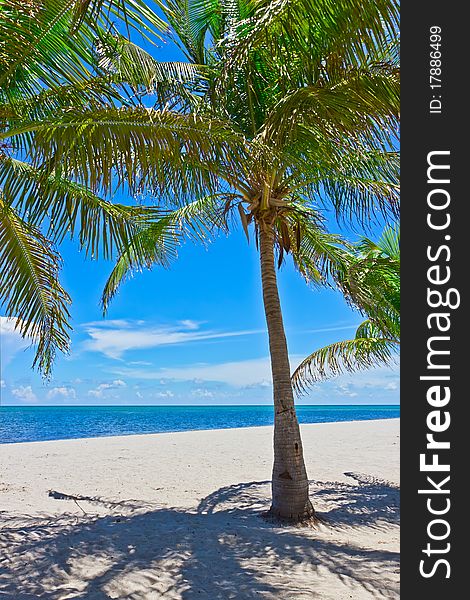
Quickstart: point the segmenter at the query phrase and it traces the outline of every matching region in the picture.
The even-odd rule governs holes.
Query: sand
[[[259,516],[269,507],[269,484],[272,456],[272,428],[267,427],[0,445],[0,600],[64,599],[181,600],[273,599],[288,600],[358,600],[376,598],[399,598],[399,420],[302,425],[302,434],[313,503],[324,522],[316,528],[276,526]]]

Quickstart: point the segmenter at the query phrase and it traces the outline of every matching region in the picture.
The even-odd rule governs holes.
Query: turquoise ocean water
[[[269,425],[273,424],[273,408],[269,406],[99,406],[41,407],[5,407],[0,407],[0,443],[8,443],[137,434],[246,427]],[[320,406],[297,406],[298,419],[302,423],[314,423],[382,419],[399,417],[399,405],[374,405]]]

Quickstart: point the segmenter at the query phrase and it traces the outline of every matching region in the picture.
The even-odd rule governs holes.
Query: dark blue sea
[[[273,421],[273,408],[269,406],[238,406],[73,406],[67,407],[0,407],[0,443],[8,443],[152,433],[218,429],[271,425]],[[399,418],[399,405],[374,405],[320,406],[297,406],[298,419],[302,423],[314,423]]]

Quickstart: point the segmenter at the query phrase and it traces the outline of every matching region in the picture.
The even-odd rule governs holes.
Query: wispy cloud
[[[357,372],[353,374],[345,374],[331,380],[337,383],[338,385],[350,383],[359,389],[377,388],[379,387],[393,391],[399,388],[399,365],[397,364],[389,366],[383,366]]]
[[[255,359],[211,364],[195,364],[179,367],[166,367],[158,369],[139,369],[128,367],[117,368],[113,370],[116,375],[141,380],[157,381],[168,386],[174,383],[188,382],[199,386],[190,394],[195,397],[204,395],[204,384],[218,383],[237,388],[269,388],[272,384],[270,361],[269,357]],[[399,373],[397,368],[381,367],[353,374],[347,374],[316,384],[311,388],[310,393],[302,398],[303,402],[334,403],[364,401],[375,403],[391,401],[395,403],[398,399],[397,391],[399,387]],[[290,355],[291,367],[295,367],[304,357],[300,355]]]
[[[125,352],[153,348],[161,346],[178,344],[256,334],[264,331],[247,330],[226,332],[221,332],[201,329],[201,324],[190,320],[181,321],[174,325],[153,326],[141,321],[134,321],[117,320],[109,322],[94,322],[83,325],[89,338],[83,342],[82,347],[85,351],[99,352],[110,358],[121,359]]]
[[[336,390],[340,396],[345,396],[351,398],[357,397],[360,394],[356,391],[354,391],[354,389],[353,385],[349,382],[348,383],[344,383],[336,386]]]
[[[345,399],[350,399],[354,402],[357,399],[362,399],[372,403],[378,403],[390,401],[394,402],[398,402],[399,398],[399,370],[397,365],[390,367],[378,367],[352,374],[345,374],[318,384],[316,393],[319,393],[320,398],[328,398],[333,401]]]
[[[145,361],[141,361],[137,360],[139,361],[129,361],[128,363],[129,365],[144,366],[151,366],[152,364],[151,362]]]
[[[118,319],[104,319],[97,321],[92,321],[83,323],[83,327],[87,328],[88,327],[110,328],[113,329],[128,329],[146,324],[144,320]]]
[[[166,399],[172,398],[174,397],[174,393],[170,390],[165,390],[163,391],[157,392],[152,395],[156,398],[162,399],[160,398],[168,398]]]
[[[193,390],[192,389],[191,396],[192,396],[196,398],[213,398],[214,396],[214,392],[205,388],[198,388]]]
[[[331,326],[332,327],[317,328],[310,330],[304,330],[303,333],[319,333],[330,332],[357,329],[358,325],[359,324],[349,324],[351,325]]]
[[[263,386],[270,385],[272,379],[270,361],[268,357],[254,359],[213,364],[195,364],[182,367],[166,367],[155,370],[136,369],[125,367],[113,370],[118,375],[145,380],[179,381],[198,382],[219,382],[238,387],[242,387],[258,385]],[[298,364],[303,357],[294,355],[290,357],[292,365]]]
[[[98,398],[103,398],[108,390],[114,390],[125,387],[128,385],[123,381],[119,379],[109,382],[105,382],[100,384],[94,389],[90,389],[88,392],[88,396]]]

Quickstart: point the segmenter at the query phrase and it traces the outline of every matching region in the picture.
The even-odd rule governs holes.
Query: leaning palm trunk
[[[272,502],[270,514],[284,519],[299,521],[313,517],[314,510],[309,498],[308,480],[304,461],[300,430],[296,414],[290,375],[290,369],[287,346],[278,291],[274,257],[274,236],[272,230],[262,222],[260,229],[260,254],[263,296],[269,339],[273,384],[275,417],[274,428],[274,461],[272,477]]]

